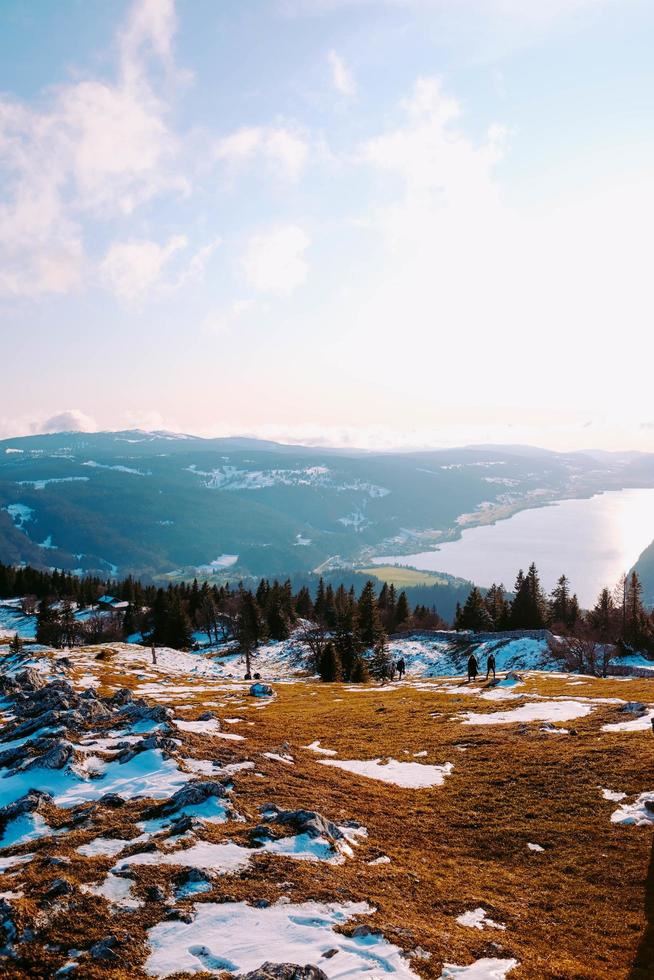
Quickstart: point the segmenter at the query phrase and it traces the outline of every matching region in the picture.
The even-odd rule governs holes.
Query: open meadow
[[[462,683],[460,678],[412,679],[383,686],[327,684],[296,676],[273,681],[273,696],[252,697],[249,684],[216,676],[209,658],[161,650],[153,666],[148,649],[119,645],[82,649],[69,658],[47,652],[33,655],[31,667],[4,686],[0,795],[2,827],[2,919],[7,957],[1,975],[11,977],[243,976],[266,961],[314,964],[328,977],[523,978],[644,978],[652,975],[654,777],[651,680],[636,678],[591,679],[567,674],[527,672],[494,685]]]

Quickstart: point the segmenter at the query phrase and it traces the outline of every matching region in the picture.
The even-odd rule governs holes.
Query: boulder
[[[273,689],[269,684],[258,682],[251,685],[249,690],[249,694],[254,697],[272,697],[274,693]]]
[[[118,940],[115,935],[111,935],[91,946],[89,950],[89,954],[93,959],[103,961],[114,961],[118,959],[118,954],[115,949],[120,945]]]
[[[619,708],[620,712],[641,716],[646,713],[647,707],[644,703],[636,702],[628,702]]]
[[[44,754],[34,758],[23,767],[24,771],[35,768],[45,768],[55,770],[60,770],[67,764],[73,755],[73,744],[67,741],[62,739],[56,740]]]
[[[327,974],[319,968],[313,965],[302,966],[295,964],[265,962],[261,967],[245,974],[239,974],[237,980],[328,980]]]
[[[176,748],[175,742],[158,731],[146,736],[138,742],[129,745],[118,753],[115,758],[121,765],[130,761],[142,752],[158,749],[162,751],[164,758],[169,758],[174,752]]]
[[[70,882],[63,878],[55,878],[45,893],[44,898],[49,900],[71,894],[73,891],[73,887]]]
[[[20,687],[34,691],[45,687],[47,682],[41,673],[32,667],[27,667],[15,676],[15,683]]]
[[[305,833],[312,837],[325,837],[334,841],[343,840],[344,835],[338,826],[316,811],[302,809],[292,810],[282,810],[274,804],[266,804],[261,808],[263,819],[268,822],[272,822],[284,825],[290,825],[299,833]]]
[[[24,814],[34,812],[40,810],[44,804],[53,803],[53,798],[49,793],[35,789],[30,789],[28,792],[18,799],[8,804],[0,810],[0,826],[4,826],[8,822]]]
[[[229,793],[224,783],[211,780],[192,780],[180,789],[167,800],[145,811],[143,815],[144,819],[169,816],[177,812],[187,806],[199,804],[212,797],[224,798]]]

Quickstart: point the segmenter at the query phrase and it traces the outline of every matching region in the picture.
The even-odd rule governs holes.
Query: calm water
[[[583,606],[593,605],[603,585],[613,586],[622,572],[628,570],[654,538],[654,488],[605,492],[588,499],[569,500],[541,508],[526,510],[496,524],[463,530],[461,539],[443,544],[439,550],[397,557],[375,559],[378,564],[409,565],[420,569],[440,571],[471,579],[483,586],[502,581],[508,589],[512,589],[517,571],[535,561],[545,588],[549,591],[564,571]]]

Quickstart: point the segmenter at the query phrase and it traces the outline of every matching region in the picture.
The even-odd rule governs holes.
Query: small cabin
[[[122,611],[128,608],[129,603],[127,601],[119,600],[112,596],[104,595],[97,600],[97,605],[101,610],[118,611]]]

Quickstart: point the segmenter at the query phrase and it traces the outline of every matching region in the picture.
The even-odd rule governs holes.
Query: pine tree
[[[395,629],[406,626],[410,618],[410,611],[407,596],[405,591],[402,591],[398,597],[395,612]]]
[[[509,608],[505,595],[504,585],[493,583],[487,593],[485,599],[485,604],[493,624],[494,630],[502,630],[508,628]]]
[[[58,615],[52,607],[47,597],[43,597],[40,602],[37,616],[36,631],[36,639],[38,643],[47,646],[58,646],[60,638]]]
[[[361,640],[365,648],[374,648],[386,636],[382,625],[374,589],[374,583],[369,579],[363,589],[358,603],[359,621],[359,629]]]
[[[193,635],[192,626],[188,615],[184,609],[179,595],[175,594],[169,601],[167,613],[166,632],[166,645],[175,649],[188,650],[193,644]]]
[[[382,682],[390,678],[391,670],[391,659],[383,636],[375,646],[373,653],[368,665],[371,676]]]
[[[477,631],[484,631],[493,629],[493,622],[487,608],[484,600],[478,588],[473,587],[467,598],[463,607],[460,611],[456,625],[457,629]]]
[[[361,655],[357,654],[354,660],[349,680],[354,683],[366,683],[369,679],[369,675],[367,666]]]
[[[515,597],[511,605],[510,624],[512,629],[542,629],[547,623],[548,619],[546,603],[535,564],[531,563],[526,577],[521,569],[516,580]]]
[[[553,622],[568,625],[570,616],[570,607],[571,599],[569,589],[569,580],[564,574],[559,577],[556,585],[551,594],[550,601],[550,609]]]
[[[256,648],[265,638],[265,629],[262,615],[255,597],[250,590],[242,590],[239,597],[235,628],[235,635],[246,661],[246,673],[249,677],[251,673],[251,658]]]
[[[614,633],[616,610],[610,590],[606,587],[602,589],[595,605],[590,612],[588,617],[591,627],[597,631],[601,640],[607,642]]]
[[[352,596],[348,594],[346,603],[339,613],[334,634],[334,645],[342,666],[343,676],[346,681],[353,680],[355,667],[363,646],[360,639],[357,607]]]
[[[342,667],[338,653],[333,643],[329,641],[325,646],[319,659],[318,672],[322,681],[327,682],[335,682],[342,679]]]

